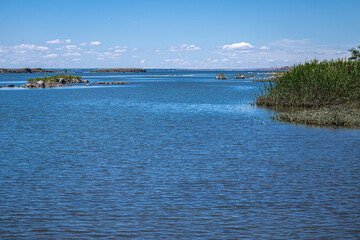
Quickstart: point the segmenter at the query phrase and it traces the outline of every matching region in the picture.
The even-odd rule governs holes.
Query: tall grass
[[[274,82],[267,85],[261,95],[256,100],[256,104],[261,106],[284,107],[301,107],[312,108],[335,105],[341,104],[342,105],[360,106],[360,61],[353,61],[338,59],[339,60],[323,61],[314,60],[302,64],[294,65],[291,70],[285,73]]]

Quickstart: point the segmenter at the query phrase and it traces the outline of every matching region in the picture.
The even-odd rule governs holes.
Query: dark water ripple
[[[326,129],[280,124],[269,119],[272,112],[249,105],[261,84],[237,81],[215,82],[211,74],[197,72],[193,78],[151,78],[146,75],[133,75],[127,76],[134,84],[130,86],[36,90],[0,90],[0,235],[2,239],[107,239],[126,238],[149,239],[167,238],[196,239],[236,239],[241,238],[260,239],[360,239],[360,160],[360,131],[345,129]],[[21,81],[24,76],[0,75],[0,81]],[[96,81],[96,75],[92,75],[91,81]],[[108,75],[111,82],[116,76]]]

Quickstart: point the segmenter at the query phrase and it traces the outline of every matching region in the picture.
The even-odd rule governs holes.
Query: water
[[[132,85],[81,87],[76,86],[54,89],[0,89],[0,235],[2,239],[97,239],[131,238],[140,239],[236,239],[241,238],[260,239],[327,239],[360,238],[360,130],[319,128],[282,124],[269,119],[275,112],[250,105],[263,83],[240,80],[215,80],[216,71],[152,71],[145,73],[120,74],[80,73],[85,79],[92,81],[129,81]],[[0,74],[0,84],[22,84],[36,74]],[[158,77],[162,74],[176,77]]]

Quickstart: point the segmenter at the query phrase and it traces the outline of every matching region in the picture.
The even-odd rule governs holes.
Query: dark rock
[[[59,78],[58,77],[57,82],[61,84],[65,84],[66,82],[67,81],[63,78]]]
[[[95,84],[110,85],[117,85],[128,84],[132,84],[130,83],[129,83],[121,81],[116,82],[112,81],[113,82],[94,82],[91,84]]]
[[[21,86],[23,88],[53,88],[61,86],[66,86],[58,82],[52,81],[45,81],[47,82],[41,81],[33,81]]]
[[[222,79],[220,80],[226,79],[230,79],[228,77],[224,76],[216,76],[216,79]]]
[[[245,76],[243,75],[236,75],[232,78],[235,79],[245,79]]]

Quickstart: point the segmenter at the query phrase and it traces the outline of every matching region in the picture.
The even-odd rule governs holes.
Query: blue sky
[[[69,68],[82,67],[133,67],[156,68],[193,68],[197,69],[220,68],[237,69],[259,67],[266,67],[290,65],[315,58],[322,59],[342,58],[350,56],[346,49],[360,45],[360,20],[358,12],[360,8],[360,0],[326,1],[319,0],[285,1],[260,1],[233,1],[227,0],[209,1],[155,1],[123,1],[119,0],[85,1],[76,0],[48,1],[35,0],[31,1],[1,0],[0,17],[0,67],[14,68],[25,67]]]

